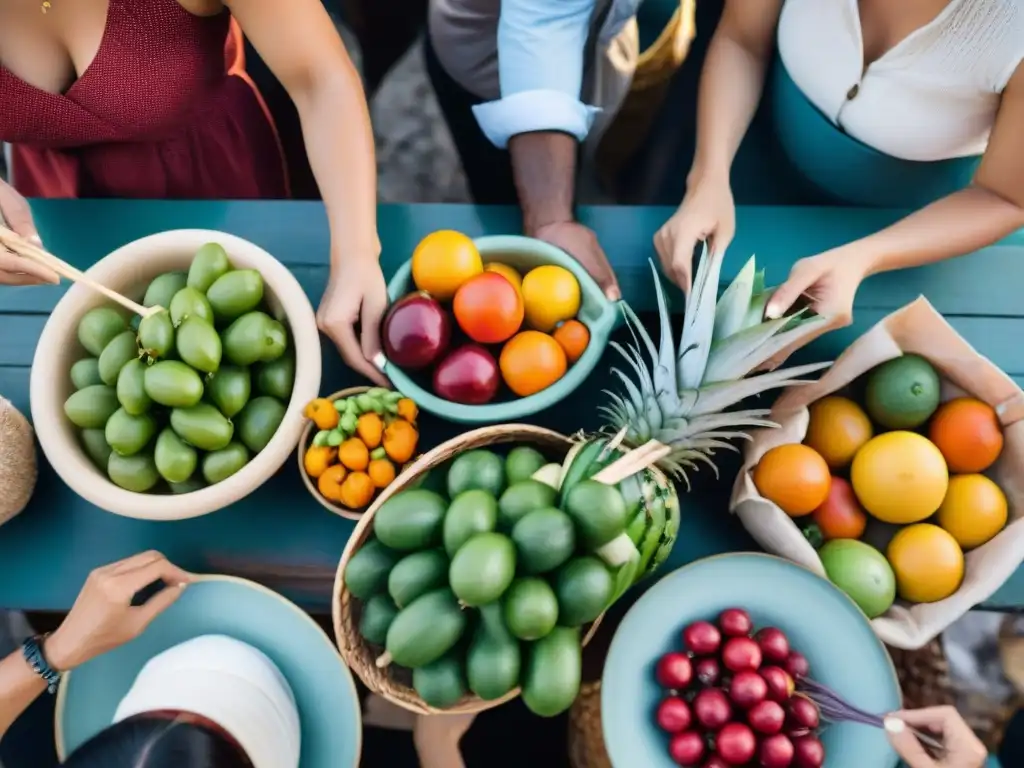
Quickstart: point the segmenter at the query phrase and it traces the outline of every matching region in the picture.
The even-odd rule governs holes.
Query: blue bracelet
[[[47,683],[47,691],[51,694],[56,693],[61,677],[61,673],[53,669],[44,656],[41,643],[46,636],[35,636],[25,640],[22,645],[22,650],[24,658],[33,671]]]

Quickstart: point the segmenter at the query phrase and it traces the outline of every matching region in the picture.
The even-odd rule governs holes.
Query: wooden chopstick
[[[651,440],[643,445],[626,453],[614,462],[592,477],[596,481],[614,486],[626,478],[668,456],[672,449],[656,440]]]
[[[141,317],[146,317],[162,310],[161,307],[145,307],[95,281],[76,268],[31,242],[4,226],[0,225],[0,243],[16,254],[48,268],[70,281],[80,283],[101,294]]]

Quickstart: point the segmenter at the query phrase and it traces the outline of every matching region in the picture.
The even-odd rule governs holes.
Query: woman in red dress
[[[296,102],[309,156],[327,211],[331,232],[331,277],[317,313],[320,325],[352,367],[380,383],[383,376],[368,362],[377,350],[377,326],[386,305],[386,288],[378,263],[380,247],[376,227],[376,166],[368,110],[359,77],[331,20],[319,0],[0,0],[0,141],[11,144],[10,185],[0,180],[0,212],[11,228],[28,237],[37,236],[25,196],[220,199],[288,198],[288,173],[271,115],[244,68],[243,32]],[[0,251],[0,284],[17,285],[58,281],[55,274],[11,254]]]

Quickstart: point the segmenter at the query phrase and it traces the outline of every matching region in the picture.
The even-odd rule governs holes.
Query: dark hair
[[[111,725],[75,750],[62,765],[66,768],[252,768],[252,764],[237,746],[221,734],[196,724],[142,715]]]

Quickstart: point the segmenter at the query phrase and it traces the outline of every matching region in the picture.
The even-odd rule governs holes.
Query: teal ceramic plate
[[[744,607],[750,612],[756,627],[777,626],[787,634],[794,648],[808,657],[813,677],[866,711],[882,713],[898,710],[901,699],[896,673],[889,656],[862,613],[848,597],[825,580],[800,567],[770,555],[739,553],[703,559],[668,574],[633,605],[615,634],[604,668],[602,683],[602,722],[607,750],[615,768],[673,768],[666,735],[658,729],[653,716],[662,694],[653,674],[656,661],[665,652],[682,649],[681,630],[693,620],[712,619],[727,607]],[[882,730],[855,724],[827,725],[822,734],[828,768],[893,768],[897,759]]]
[[[578,280],[581,288],[581,306],[578,317],[589,329],[591,338],[586,351],[557,383],[531,396],[479,405],[465,405],[445,400],[435,395],[395,365],[381,358],[380,366],[398,390],[415,401],[422,409],[456,423],[487,424],[517,421],[552,406],[574,391],[593,371],[605,350],[610,334],[623,317],[618,304],[607,299],[598,285],[576,260],[560,249],[547,243],[526,236],[483,236],[474,240],[485,264],[496,261],[514,267],[522,274],[537,266],[555,264],[569,269]],[[389,283],[388,292],[392,302],[414,290],[410,259],[402,265]]]
[[[115,710],[146,661],[159,653],[186,640],[206,634],[225,634],[247,643],[264,652],[279,667],[295,694],[301,720],[301,768],[356,768],[361,752],[361,713],[354,681],[331,640],[307,614],[283,597],[255,583],[233,577],[206,576],[195,583],[136,640],[91,661],[65,676],[57,697],[55,720],[56,747],[61,759],[112,722]]]

